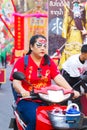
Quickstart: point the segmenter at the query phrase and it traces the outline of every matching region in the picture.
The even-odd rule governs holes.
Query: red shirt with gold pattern
[[[48,65],[44,65],[44,59],[45,61],[44,56],[41,62],[39,68],[33,60],[31,56],[29,54],[28,59],[29,58],[28,62],[28,66],[27,66],[25,71],[24,69],[24,57],[22,57],[19,59],[18,59],[13,68],[12,72],[10,76],[10,79],[12,82],[13,78],[12,76],[13,72],[18,71],[23,72],[25,74],[26,78],[26,80],[31,84],[29,84],[24,81],[22,81],[22,84],[25,89],[29,91],[32,89],[32,85],[35,89],[40,89],[41,87],[45,87],[51,85],[51,79],[54,79],[56,75],[57,76],[59,73],[60,75],[60,72],[58,68],[52,59],[50,59],[50,65],[46,64]]]

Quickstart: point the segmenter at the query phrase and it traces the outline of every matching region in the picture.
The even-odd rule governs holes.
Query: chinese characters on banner
[[[49,40],[48,38],[49,44],[49,54],[52,55],[56,50],[62,46],[63,42],[61,36],[62,30],[63,16],[63,11],[64,13],[63,6],[63,1],[61,0],[48,0],[49,12],[49,32],[48,33],[49,37],[48,35]]]
[[[62,29],[63,14],[63,4],[62,0],[49,0],[48,4],[49,2],[49,31],[52,33],[56,34],[61,35]]]
[[[15,58],[17,58],[21,56],[23,56],[24,50],[24,17],[20,15],[16,14],[14,14],[15,20],[15,41],[14,39],[15,43],[14,45],[15,47]]]
[[[48,37],[48,17],[25,17],[25,22],[24,26],[25,24],[24,29],[25,29],[24,40],[26,44],[24,46],[25,51],[27,52],[29,47],[29,41],[32,36],[37,34],[41,34],[47,37]]]

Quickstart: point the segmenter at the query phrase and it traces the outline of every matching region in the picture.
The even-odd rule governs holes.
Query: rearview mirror
[[[24,80],[25,78],[25,77],[24,73],[17,71],[13,73],[13,78],[17,80]]]

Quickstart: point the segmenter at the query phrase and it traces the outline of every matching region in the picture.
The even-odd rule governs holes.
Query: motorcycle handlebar
[[[21,94],[17,94],[17,96],[21,99],[19,100],[25,99],[29,99],[27,98],[33,99],[37,99],[38,98],[38,94],[32,93],[30,93],[30,96],[26,97],[28,96],[22,97],[22,95]]]
[[[70,93],[70,95],[68,95],[68,97],[65,96],[65,98],[64,97],[61,97],[62,98],[62,100],[60,100],[59,99],[57,100],[58,96],[56,97],[56,100],[54,100],[50,98],[50,95],[48,95],[48,94],[46,95],[46,94],[44,95],[44,93],[42,93],[43,96],[39,95],[39,93],[34,93],[34,92],[32,92],[30,93],[30,96],[27,97],[22,97],[22,95],[21,94],[18,94],[18,96],[20,98],[20,100],[23,100],[23,99],[41,100],[47,103],[61,103],[66,101],[71,100],[74,94],[73,91]],[[66,95],[69,94],[69,93],[63,94]],[[55,99],[55,96],[54,99]],[[48,97],[47,96],[48,95]],[[60,93],[61,94],[61,93]],[[60,95],[61,96],[61,95]],[[45,96],[46,96],[46,97]]]

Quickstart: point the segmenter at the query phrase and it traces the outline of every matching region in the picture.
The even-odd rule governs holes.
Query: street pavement
[[[13,99],[12,90],[11,92],[11,87],[10,83],[9,78],[12,68],[12,66],[8,65],[6,69],[6,83],[2,84],[0,90],[0,130],[11,130],[13,129],[9,128],[9,126],[11,118],[13,118],[14,117],[12,107]],[[1,65],[0,67],[1,69]]]

